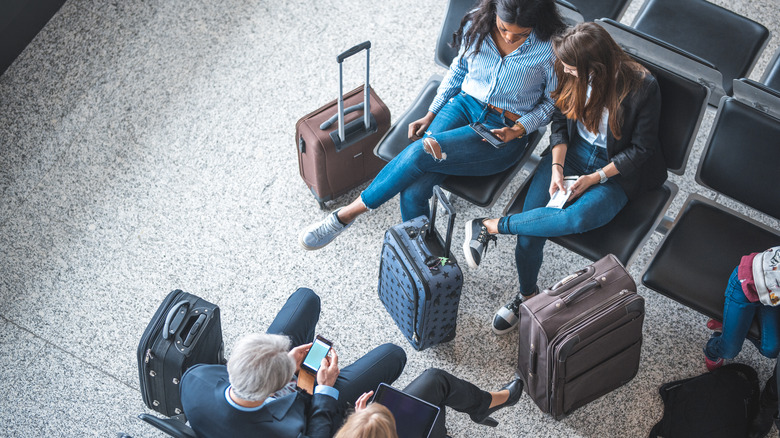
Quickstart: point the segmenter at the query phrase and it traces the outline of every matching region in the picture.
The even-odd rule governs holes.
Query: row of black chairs
[[[703,0],[647,0],[631,27],[607,18],[597,20],[632,57],[647,67],[658,80],[662,95],[661,143],[668,171],[682,176],[708,104],[720,107],[696,176],[700,184],[775,218],[780,217],[774,180],[778,177],[778,116],[777,91],[748,80],[735,80],[751,70],[768,37],[768,31],[761,25]],[[714,227],[714,216],[708,215],[692,225],[691,233],[678,232],[666,213],[679,188],[669,180],[664,185],[631,201],[615,219],[605,226],[586,233],[550,239],[592,261],[610,253],[629,266],[654,232],[669,233],[642,278],[645,285],[713,318],[722,317],[722,290],[731,271],[723,265],[736,264],[742,252],[759,251],[777,244],[778,232],[703,197],[692,195],[675,222],[688,221],[688,211],[703,205],[737,218],[740,225],[724,229],[721,233],[738,238],[741,233],[751,234],[755,228],[763,230],[759,239],[745,239],[742,245],[718,238],[718,233],[704,237],[705,223]],[[529,146],[518,164],[499,174],[481,177],[449,177],[442,185],[449,192],[479,206],[491,208],[514,176],[525,166],[532,175],[539,160],[531,154],[543,135],[542,130],[529,134]],[[389,161],[410,143],[406,135],[406,125],[424,115],[441,81],[441,76],[433,75],[420,94],[376,148],[375,154]],[[447,45],[462,18],[476,3],[472,0],[450,0],[436,49],[436,63],[447,68],[457,51]],[[702,49],[697,56],[678,46],[683,45],[690,48],[718,46],[723,38],[743,41],[733,43],[741,55],[750,54],[735,66],[723,67],[728,63]],[[521,211],[530,176],[522,184],[504,211],[507,215]],[[584,21],[578,9],[566,1],[558,0],[559,9],[569,25]],[[697,35],[684,45],[674,39],[705,27],[719,30],[711,40]],[[626,2],[581,0],[591,6],[609,7],[616,18],[623,12]],[[780,80],[780,67],[776,56],[764,77],[765,84],[775,86]],[[730,173],[715,177],[709,166],[729,166]],[[654,26],[657,20],[670,23],[674,35],[665,36],[665,25]],[[753,187],[761,202],[743,195],[750,192],[746,187]],[[690,240],[680,247],[676,236],[682,235]],[[731,121],[738,117],[745,119],[735,124]],[[653,30],[655,37],[641,30]],[[719,184],[728,175],[728,184]]]

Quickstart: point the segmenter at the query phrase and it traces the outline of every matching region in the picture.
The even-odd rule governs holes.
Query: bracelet
[[[564,166],[562,164],[558,163],[552,163],[553,166],[558,165],[556,166],[560,166],[563,170]]]

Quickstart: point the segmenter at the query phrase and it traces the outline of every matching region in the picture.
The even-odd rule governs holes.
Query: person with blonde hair
[[[376,403],[372,403],[366,406],[364,398],[363,405],[356,409],[355,413],[350,416],[345,424],[337,433],[334,438],[398,438],[396,430],[396,423],[393,415],[387,408],[380,404]]]
[[[443,438],[447,436],[446,425],[446,408],[449,407],[459,412],[468,414],[472,421],[484,425],[494,427],[499,423],[489,415],[503,408],[515,405],[523,394],[523,381],[516,377],[498,391],[488,392],[465,380],[456,377],[441,369],[429,368],[407,385],[404,392],[439,407],[440,411],[430,435],[431,438]],[[368,403],[374,391],[370,391],[360,396],[355,403],[355,413],[349,416],[346,422],[335,438],[397,438],[395,420],[391,412],[377,403]],[[392,423],[392,428],[388,429]]]

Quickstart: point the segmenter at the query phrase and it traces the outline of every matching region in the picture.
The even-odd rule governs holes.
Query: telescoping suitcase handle
[[[346,141],[344,118],[345,114],[343,92],[343,72],[342,63],[345,59],[354,55],[366,49],[366,72],[364,90],[364,102],[361,104],[364,111],[363,123],[364,122],[365,131],[371,130],[370,101],[370,88],[369,81],[370,77],[369,66],[371,41],[366,41],[351,48],[337,56],[337,60],[339,67],[339,76],[338,115],[338,136],[342,144]],[[356,106],[348,108],[346,112],[350,112],[361,109]],[[323,125],[327,124],[326,128],[320,128],[325,129],[331,124],[326,121]]]
[[[437,204],[440,203],[448,213],[448,224],[445,239],[443,243],[444,251],[444,257],[449,258],[456,213],[452,205],[440,187],[438,185],[433,188],[434,196],[431,203],[430,230],[435,233],[435,223],[437,208]]]

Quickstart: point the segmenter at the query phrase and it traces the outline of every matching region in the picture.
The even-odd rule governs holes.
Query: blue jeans
[[[780,307],[765,306],[760,302],[750,302],[745,295],[738,277],[738,268],[735,268],[729,280],[725,293],[722,333],[714,332],[712,336],[708,341],[704,350],[705,354],[709,359],[714,361],[720,358],[732,359],[740,352],[754,318],[757,314],[759,321],[761,336],[759,340],[751,340],[756,346],[761,354],[768,358],[776,358],[780,349]]]
[[[510,141],[505,147],[498,149],[483,140],[468,124],[481,121],[488,129],[497,129],[514,125],[511,121],[465,93],[461,92],[447,103],[435,117],[424,137],[412,143],[385,166],[361,195],[362,201],[368,209],[375,209],[399,193],[403,222],[430,213],[429,200],[432,195],[433,186],[441,184],[448,175],[470,176],[483,176],[495,174],[507,169],[519,160],[527,144],[527,136]],[[423,140],[429,136],[441,146],[442,157],[437,158],[425,151]]]
[[[517,234],[517,242],[515,255],[521,293],[528,295],[534,293],[543,256],[543,249],[547,238],[585,232],[603,226],[613,219],[629,200],[623,189],[613,178],[602,184],[594,184],[571,204],[562,209],[544,207],[550,200],[549,189],[552,171],[552,152],[542,158],[538,169],[533,177],[524,203],[523,212],[501,218],[498,225],[499,234]],[[605,148],[594,146],[576,136],[576,141],[571,142],[568,147],[564,167],[564,176],[591,174],[609,163]]]
[[[334,386],[339,392],[339,401],[344,409],[348,403],[354,403],[363,392],[373,391],[382,381],[390,384],[398,378],[405,367],[406,355],[403,349],[393,344],[387,343],[377,347],[341,370]],[[313,339],[320,312],[320,298],[309,288],[299,288],[288,299],[267,330],[269,334],[287,335],[291,339],[292,347],[310,343]]]

